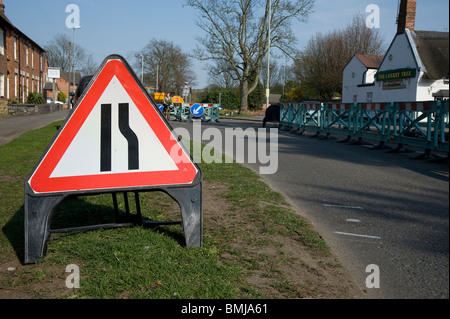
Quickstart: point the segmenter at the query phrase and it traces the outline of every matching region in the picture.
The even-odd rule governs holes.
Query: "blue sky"
[[[130,0],[126,1],[108,0],[3,0],[6,15],[14,25],[40,45],[44,46],[58,33],[64,33],[72,38],[72,30],[66,28],[65,22],[68,15],[65,11],[67,4],[76,4],[80,9],[80,23],[82,28],[75,33],[75,42],[87,50],[99,64],[108,54],[119,54],[128,59],[131,52],[141,49],[152,39],[171,41],[182,48],[185,53],[190,53],[196,45],[195,36],[203,33],[196,24],[197,15],[193,9],[182,5],[185,0]],[[371,4],[376,4],[380,9],[380,32],[388,46],[397,31],[395,21],[397,13],[398,0],[317,0],[313,12],[306,23],[294,22],[293,29],[298,40],[297,47],[301,50],[316,32],[326,33],[333,30],[346,27],[356,12],[366,15],[366,7]],[[449,0],[417,0],[416,30],[449,31]],[[207,86],[207,75],[201,62],[194,60],[194,71],[197,78],[197,88]]]

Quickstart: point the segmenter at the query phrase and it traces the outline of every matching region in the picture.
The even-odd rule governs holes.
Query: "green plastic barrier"
[[[283,104],[280,110],[280,126],[289,129],[294,129],[300,132],[313,131],[317,134],[334,134],[345,135],[349,138],[356,137],[360,140],[365,138],[378,141],[382,144],[389,141],[404,145],[415,146],[430,150],[449,151],[448,135],[449,131],[449,101],[427,101],[425,102],[368,103],[291,103]]]

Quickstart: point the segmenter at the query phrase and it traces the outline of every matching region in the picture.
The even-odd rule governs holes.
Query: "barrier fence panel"
[[[449,102],[448,100],[446,101],[442,101],[439,106],[438,118],[439,124],[439,129],[437,133],[436,131],[436,138],[438,141],[440,146],[439,148],[444,151],[448,153],[449,151]]]
[[[218,104],[207,104],[207,106],[205,108],[205,120],[208,121],[218,121],[220,116],[220,109]],[[205,104],[204,105],[205,107]]]
[[[176,120],[181,122],[182,121],[187,121],[187,120],[189,116],[190,109],[189,108],[189,104],[187,104],[183,103],[174,107],[173,112],[171,112],[171,115],[174,115]]]
[[[307,104],[303,104],[303,109],[304,129],[309,130],[315,131],[318,135],[321,131],[322,125],[322,104],[312,103],[305,103]]]
[[[428,102],[366,103],[295,103],[283,104],[280,111],[280,126],[303,131],[313,131],[317,134],[321,133],[347,135],[348,138],[355,137],[359,139],[365,138],[378,141],[382,144],[389,141],[403,145],[415,146],[430,150],[449,151],[448,133],[449,129],[449,101],[430,101]]]
[[[423,102],[401,103],[395,103],[395,108],[396,112],[394,118],[394,134],[393,141],[402,144],[422,147],[426,149],[439,149],[439,143],[437,139],[435,141],[433,131],[437,131],[435,116],[437,109],[437,103],[431,102]]]
[[[280,124],[281,126],[292,127],[293,120],[291,114],[292,114],[292,110],[291,113],[289,110],[293,107],[291,103],[287,104],[282,104],[282,106],[280,109]]]
[[[295,103],[290,105],[291,109],[292,121],[292,128],[293,128],[298,130],[303,128],[303,125],[301,119],[302,113],[302,105],[299,103]]]
[[[359,104],[358,110],[359,116],[359,120],[357,132],[356,136],[363,138],[367,138],[379,141],[383,143],[389,141],[390,137],[391,127],[390,114],[392,114],[392,103],[369,103],[367,104]]]
[[[352,110],[350,104],[334,104],[326,103],[324,110],[324,117],[326,122],[324,126],[324,131],[328,134],[342,134],[345,132],[349,132],[350,136],[351,129],[353,126],[351,123],[351,118],[352,118],[351,114]]]
[[[345,109],[345,107],[343,110],[339,109],[337,110],[332,108],[329,104],[325,104],[324,112],[324,116],[326,123],[325,127],[324,125],[324,130],[327,134],[331,134],[335,132],[335,127],[342,132],[343,128],[341,127],[344,127],[348,129],[348,123],[347,121],[348,117],[348,113]]]

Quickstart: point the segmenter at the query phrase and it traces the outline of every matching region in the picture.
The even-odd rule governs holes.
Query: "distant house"
[[[449,32],[415,31],[416,0],[401,0],[397,33],[386,53],[383,57],[363,56],[355,55],[343,70],[343,103],[361,102],[387,102],[410,101],[425,101],[449,98]]]
[[[375,84],[375,76],[380,66],[384,56],[360,55],[357,54],[352,58],[343,71],[343,85],[342,100],[345,104],[350,102],[359,103],[372,102]]]
[[[59,92],[63,92],[69,98],[69,88],[71,92],[75,92],[79,84],[81,77],[81,72],[75,72],[75,83],[74,85],[74,79],[73,75],[74,73],[70,72],[71,73],[62,71],[59,78],[55,80],[56,88],[56,97]],[[49,98],[53,98],[53,86],[52,79],[48,79],[50,80],[44,84],[44,91],[43,95],[45,99]],[[64,102],[66,101],[61,101]]]
[[[2,0],[0,0],[0,104],[4,107],[8,100],[20,102],[26,102],[29,93],[34,92],[43,93],[43,87],[46,82],[47,72],[47,59],[45,50],[41,47],[12,24],[5,14],[5,6]]]

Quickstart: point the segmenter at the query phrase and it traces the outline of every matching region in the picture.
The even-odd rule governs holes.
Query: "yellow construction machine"
[[[154,99],[157,104],[163,104],[164,102],[164,98],[166,94],[163,92],[156,92],[156,89],[153,87],[146,87],[146,89],[150,96]],[[173,95],[172,98],[172,103],[184,103],[184,99],[181,97],[177,95]]]

